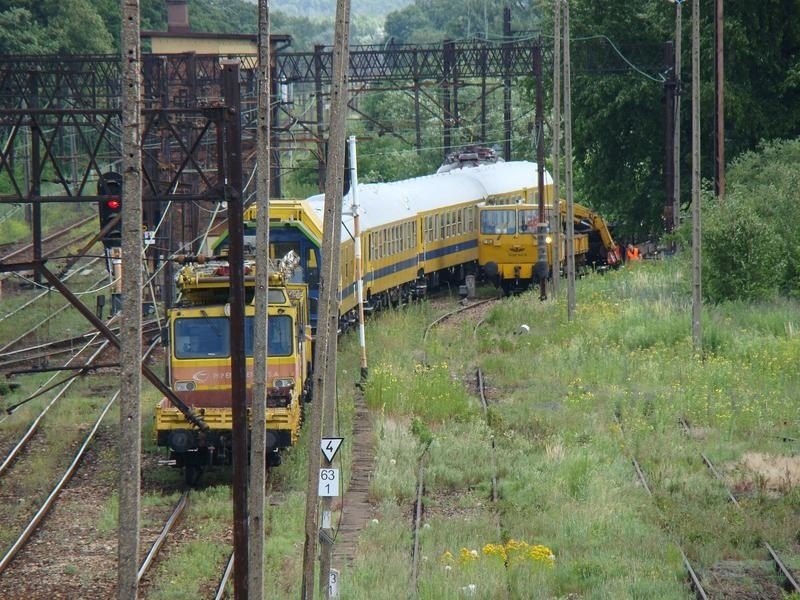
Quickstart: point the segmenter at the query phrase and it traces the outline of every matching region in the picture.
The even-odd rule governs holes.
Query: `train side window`
[[[463,209],[459,209],[457,215],[457,233],[458,235],[462,235],[463,231]]]
[[[307,263],[307,284],[312,287],[319,285],[319,269],[318,250],[314,247],[308,248]]]
[[[474,217],[476,209],[470,206],[467,210],[467,231],[474,231],[475,227]]]
[[[288,356],[292,354],[293,342],[293,320],[291,316],[287,315],[269,315],[267,351],[269,356]]]
[[[519,232],[530,232],[536,230],[538,223],[537,212],[533,209],[525,209],[519,211]]]

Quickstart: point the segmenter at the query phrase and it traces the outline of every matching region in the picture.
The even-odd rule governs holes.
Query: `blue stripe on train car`
[[[478,243],[478,239],[472,239],[460,243],[433,249],[425,252],[424,254],[420,254],[419,259],[421,260],[428,260],[438,258],[477,247]]]
[[[391,264],[376,270],[366,273],[364,277],[365,284],[373,282],[403,270],[415,267],[425,261],[446,256],[475,248],[478,244],[476,239],[475,239],[435,249],[422,253],[415,257]],[[342,294],[342,300],[355,293],[355,282],[341,290]]]

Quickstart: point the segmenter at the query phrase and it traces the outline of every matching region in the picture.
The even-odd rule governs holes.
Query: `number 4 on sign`
[[[323,454],[329,463],[332,462],[343,441],[343,438],[322,438],[320,446]]]

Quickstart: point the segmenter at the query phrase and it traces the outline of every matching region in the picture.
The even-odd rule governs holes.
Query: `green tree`
[[[728,191],[724,200],[717,200],[708,190],[704,195],[702,220],[703,240],[703,281],[704,293],[711,301],[765,299],[777,294],[800,297],[800,231],[791,217],[795,209],[800,177],[796,166],[800,160],[800,138],[790,141],[778,141],[767,143],[756,151],[744,153],[732,163],[728,175]],[[682,230],[683,239],[688,241],[690,222]]]
[[[34,21],[31,12],[27,8],[17,7],[0,12],[0,54],[43,54],[54,50],[50,40],[44,27]]]
[[[7,54],[22,53],[41,54],[50,53],[95,54],[110,53],[114,50],[113,39],[101,16],[89,0],[46,0],[39,2],[24,0],[13,2],[7,1],[0,2],[0,52]]]
[[[674,37],[674,4],[641,0],[610,0],[601,4],[590,0],[572,0],[570,17],[573,57],[572,101],[576,194],[621,224],[624,236],[640,240],[664,231],[661,215],[665,200],[664,177],[664,125],[663,86],[657,81],[668,67],[641,74],[633,45],[647,45],[652,49]],[[796,136],[800,131],[800,76],[800,4],[792,0],[767,0],[759,3],[727,2],[725,8],[725,122],[726,156],[729,161],[743,152],[754,148],[761,139]],[[713,12],[707,3],[701,3],[700,25],[701,37],[701,174],[710,180],[714,173],[714,35]],[[691,9],[689,3],[683,3],[682,151],[681,162],[683,204],[690,202],[691,132]],[[602,71],[616,54],[611,43],[633,64],[619,73]]]

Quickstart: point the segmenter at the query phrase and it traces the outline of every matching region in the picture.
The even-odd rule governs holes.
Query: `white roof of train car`
[[[358,191],[362,231],[401,220],[436,208],[465,202],[485,200],[489,196],[538,187],[538,174],[536,162],[516,161],[480,165],[394,182],[366,184],[359,184]],[[353,233],[353,224],[351,191],[343,199],[342,224],[342,240]],[[324,219],[324,194],[317,194],[307,199],[312,208]],[[550,175],[545,173],[545,185],[553,183]]]

